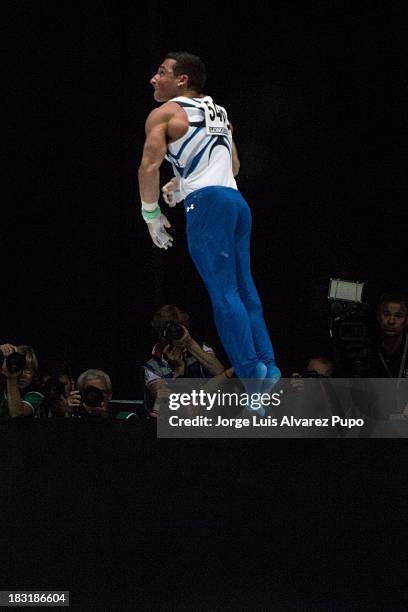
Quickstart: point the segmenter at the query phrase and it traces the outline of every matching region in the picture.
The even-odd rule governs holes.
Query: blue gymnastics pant
[[[190,255],[207,288],[212,304],[215,324],[221,341],[237,376],[244,379],[257,377],[257,363],[262,362],[269,370],[275,363],[274,352],[264,319],[262,305],[251,274],[250,259],[251,212],[242,194],[237,190],[225,187],[209,186],[198,190],[187,196],[184,202],[187,224],[187,238]]]

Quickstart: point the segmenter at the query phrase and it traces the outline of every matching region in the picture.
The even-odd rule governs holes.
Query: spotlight
[[[364,283],[356,281],[351,281],[331,278],[330,280],[328,297],[329,299],[357,303],[361,303]]]

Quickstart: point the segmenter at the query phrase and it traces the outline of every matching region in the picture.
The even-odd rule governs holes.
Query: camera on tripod
[[[357,377],[363,376],[367,365],[369,342],[369,317],[371,310],[370,305],[362,301],[364,283],[331,278],[328,297],[330,301],[330,336],[334,342],[338,359],[341,363],[339,370],[348,376]]]
[[[353,344],[363,343],[366,339],[368,331],[367,318],[370,311],[370,306],[366,304],[343,303],[336,301],[331,304],[331,336],[334,338],[346,343],[355,343]]]
[[[362,301],[362,295],[364,283],[353,281],[347,281],[339,279],[330,279],[329,293],[330,307],[330,336],[335,339],[343,342],[356,344],[363,343],[367,337],[368,331],[368,316],[370,312],[370,305]]]

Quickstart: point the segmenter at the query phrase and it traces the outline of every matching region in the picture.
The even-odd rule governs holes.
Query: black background
[[[204,337],[222,354],[215,331],[208,297],[186,251],[183,209],[170,211],[176,241],[171,253],[155,249],[140,218],[136,173],[142,150],[145,118],[154,105],[149,80],[168,50],[186,49],[201,55],[208,68],[208,92],[229,110],[242,163],[238,184],[254,212],[252,267],[280,364],[287,375],[310,351],[327,343],[327,294],[330,277],[365,281],[365,297],[371,304],[384,289],[405,289],[405,115],[407,92],[403,54],[405,6],[363,1],[352,7],[343,2],[315,1],[295,8],[289,3],[253,2],[240,8],[219,3],[103,3],[94,7],[48,2],[3,4],[3,193],[1,228],[1,340],[31,343],[41,357],[62,350],[72,359],[77,374],[91,366],[111,372],[116,397],[139,397],[141,390],[138,369],[150,352],[149,320],[152,310],[163,303],[176,303],[192,313],[194,334]],[[404,446],[393,441],[210,441],[157,441],[135,425],[100,428],[57,423],[11,424],[1,426],[4,505],[2,539],[4,588],[72,588],[78,609],[133,609],[161,601],[163,608],[212,609],[335,610],[405,608],[398,570],[402,563],[395,553],[400,537],[400,512],[406,510]],[[381,594],[374,600],[373,563],[382,563]]]
[[[330,277],[365,282],[364,299],[373,304],[381,291],[406,288],[402,268],[404,250],[405,173],[402,132],[407,93],[402,47],[402,28],[396,29],[406,10],[363,2],[351,11],[339,2],[315,2],[294,11],[284,3],[274,3],[268,14],[265,2],[228,11],[222,4],[199,6],[153,2],[141,10],[128,3],[93,8],[47,3],[10,5],[5,21],[6,74],[3,83],[6,96],[3,178],[4,212],[2,226],[3,263],[1,339],[33,344],[41,358],[56,352],[66,352],[78,374],[87,367],[100,367],[112,374],[116,397],[140,397],[139,368],[151,351],[149,322],[153,309],[164,303],[176,303],[192,313],[194,335],[208,340],[226,361],[215,330],[208,296],[186,250],[183,207],[169,212],[175,238],[173,251],[163,253],[154,247],[140,218],[137,177],[144,137],[144,120],[155,105],[149,80],[169,49],[188,49],[202,56],[208,68],[208,92],[229,110],[242,163],[237,183],[253,209],[252,261],[254,274],[281,369],[288,376],[310,352],[324,350],[328,342],[328,290]],[[165,161],[163,178],[170,172]]]

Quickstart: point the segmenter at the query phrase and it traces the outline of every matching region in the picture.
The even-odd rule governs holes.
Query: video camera
[[[369,344],[369,317],[371,310],[371,305],[362,301],[363,283],[338,279],[330,279],[329,293],[328,297],[330,301],[330,337],[333,339],[338,356],[338,360],[342,362],[340,369],[345,375],[355,377],[363,376],[367,363]]]

